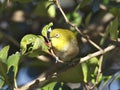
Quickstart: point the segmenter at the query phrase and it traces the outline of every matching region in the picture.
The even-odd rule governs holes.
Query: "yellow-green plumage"
[[[76,37],[72,31],[64,29],[55,29],[51,31],[50,34],[50,39],[52,44],[53,50],[57,56],[64,60],[64,61],[68,61],[75,57],[78,53],[79,51],[78,45]]]

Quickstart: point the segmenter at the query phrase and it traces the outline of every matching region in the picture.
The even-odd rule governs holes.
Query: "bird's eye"
[[[60,36],[57,32],[55,36],[56,38],[60,38],[58,37]]]

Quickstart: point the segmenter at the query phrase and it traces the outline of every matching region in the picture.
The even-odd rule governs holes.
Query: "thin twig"
[[[104,55],[101,55],[98,65],[99,65],[98,72],[96,79],[96,80],[95,84],[99,84],[98,83],[99,78],[102,73],[101,74],[102,68],[103,56]]]
[[[15,90],[18,90],[17,81],[16,83],[16,78],[14,78],[14,82]]]
[[[51,41],[50,42],[48,38],[47,40],[48,42],[48,46],[50,50],[52,56],[56,59],[56,64],[57,62],[64,63],[64,61],[60,60],[58,56],[57,57],[53,50],[52,46]]]
[[[36,81],[39,81],[39,83],[46,80],[45,74],[44,74],[42,75],[41,75],[37,78],[26,84],[19,88],[17,89],[20,90],[27,90],[33,85],[35,85]]]
[[[79,63],[82,63],[90,59],[90,58],[98,56],[110,51],[114,49],[115,47],[115,45],[110,45],[112,46],[109,46],[102,51],[98,51],[94,53],[88,55],[82,58],[81,58]]]

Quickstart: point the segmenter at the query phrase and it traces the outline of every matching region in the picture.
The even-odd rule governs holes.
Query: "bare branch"
[[[82,63],[90,59],[90,58],[98,56],[106,53],[107,52],[108,52],[114,49],[115,47],[115,45],[110,45],[112,46],[109,46],[102,51],[98,51],[94,53],[88,55],[82,58],[81,58],[79,63]]]
[[[43,73],[43,74],[39,76],[39,77],[28,83],[17,89],[20,90],[29,90],[30,87],[35,87],[32,85],[36,85],[37,82],[37,84],[41,84],[39,83],[46,80],[45,73]],[[39,85],[39,86],[40,86],[41,85]]]

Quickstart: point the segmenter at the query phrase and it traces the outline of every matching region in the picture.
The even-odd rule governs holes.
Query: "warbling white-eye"
[[[66,61],[71,61],[71,59],[72,59],[79,53],[79,49],[77,39],[75,35],[72,31],[66,29],[62,29],[58,28],[59,29],[54,29],[50,31],[49,35],[50,43],[51,41],[52,48],[56,56],[60,58],[61,60]]]

